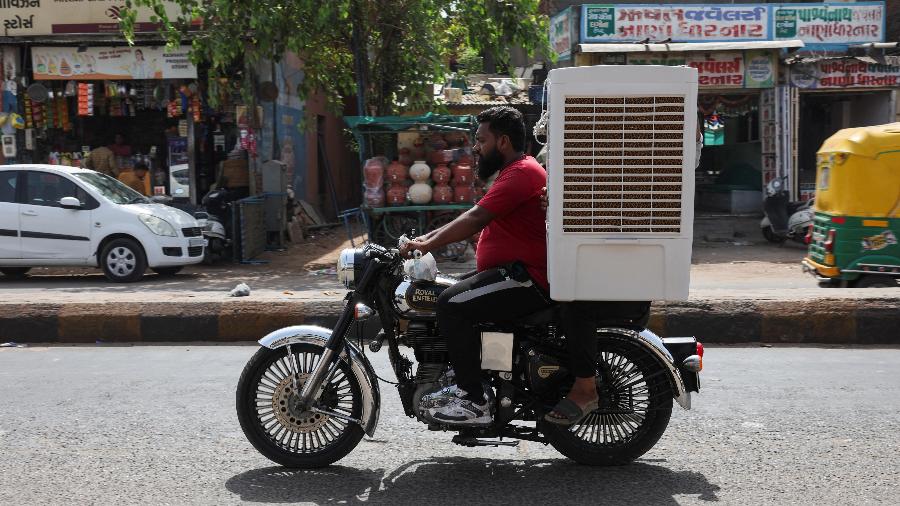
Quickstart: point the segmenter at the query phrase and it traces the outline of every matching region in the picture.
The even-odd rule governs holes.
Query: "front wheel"
[[[129,238],[120,238],[110,241],[101,252],[101,266],[107,279],[114,282],[134,282],[142,279],[147,267],[147,260],[142,248],[138,242]]]
[[[29,267],[7,267],[5,268],[0,268],[0,273],[9,278],[14,279],[24,279],[31,268]]]
[[[314,468],[327,466],[341,459],[354,449],[364,435],[362,427],[357,423],[318,413],[302,410],[297,403],[298,393],[294,383],[300,388],[310,375],[321,356],[323,348],[313,344],[293,344],[290,356],[286,346],[273,350],[265,347],[258,350],[246,365],[240,378],[236,393],[237,415],[244,434],[255,448],[267,458],[285,467],[298,468]],[[361,388],[347,361],[339,360],[331,373],[327,376],[316,404],[321,409],[359,420],[362,409]]]
[[[862,276],[852,284],[852,288],[893,288],[898,286],[898,280],[888,275],[872,275],[870,274]]]
[[[651,449],[664,433],[671,415],[673,394],[667,371],[659,361],[635,342],[610,335],[601,335],[598,339],[597,374],[597,385],[600,402],[599,409],[589,414],[578,423],[569,427],[563,427],[542,421],[542,429],[551,445],[565,456],[581,464],[600,466],[622,465],[630,463]]]
[[[767,226],[761,228],[762,233],[766,240],[771,243],[776,244],[782,244],[786,241],[786,237],[776,234],[771,226]]]

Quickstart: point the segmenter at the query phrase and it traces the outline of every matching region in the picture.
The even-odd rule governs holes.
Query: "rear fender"
[[[368,436],[372,437],[375,432],[380,414],[380,393],[376,375],[369,361],[353,343],[346,342],[339,358],[350,363],[352,373],[360,386],[362,398],[362,411],[360,419],[360,424]],[[304,325],[283,328],[270,333],[258,341],[260,345],[274,350],[292,344],[310,344],[324,348],[327,341],[331,335],[332,331],[323,327]]]
[[[691,395],[686,389],[672,356],[665,347],[661,338],[648,329],[644,329],[640,331],[624,328],[612,328],[599,328],[598,333],[616,335],[637,343],[648,352],[666,369],[668,378],[673,390],[673,396],[677,403],[685,410],[691,410]]]

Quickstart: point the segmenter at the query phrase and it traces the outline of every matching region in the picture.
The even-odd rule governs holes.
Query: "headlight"
[[[358,270],[361,272],[364,258],[363,248],[352,249],[354,248],[343,249],[338,260],[336,269],[339,281],[348,289],[354,289]]]
[[[173,237],[177,237],[176,229],[166,221],[153,215],[145,214],[141,214],[139,217],[140,221],[152,232],[157,235]]]

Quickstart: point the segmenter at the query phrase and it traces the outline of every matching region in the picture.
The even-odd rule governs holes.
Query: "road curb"
[[[158,342],[198,341],[221,342],[254,341],[274,330],[291,325],[314,324],[329,327],[335,323],[343,307],[343,300],[320,300],[273,302],[247,301],[206,302],[100,303],[57,304],[0,304],[0,342],[37,343]],[[654,303],[649,328],[666,336],[695,336],[703,342],[727,344],[754,343],[819,344],[900,344],[900,299],[817,299],[785,301],[761,300],[699,300],[680,303]]]

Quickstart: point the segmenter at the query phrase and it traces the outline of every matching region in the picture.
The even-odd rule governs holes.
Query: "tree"
[[[358,94],[367,111],[380,115],[431,106],[431,83],[443,81],[450,56],[464,50],[493,56],[497,61],[506,62],[509,47],[521,47],[532,53],[548,54],[547,17],[539,12],[540,0],[174,0],[179,7],[174,17],[167,14],[165,0],[127,0],[120,23],[126,38],[133,42],[137,8],[144,7],[154,11],[152,21],[160,23],[160,30],[171,47],[180,44],[195,20],[202,21],[202,29],[194,33],[191,54],[195,63],[206,62],[210,68],[210,91],[213,96],[220,77],[225,77],[236,63],[243,62],[248,69],[261,60],[279,61],[286,52],[298,53],[304,64],[304,79],[296,92],[304,99],[317,92],[323,93],[335,110],[339,110],[342,97]],[[242,89],[251,92],[252,80],[247,76]]]

